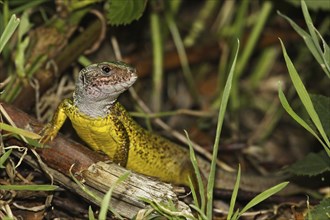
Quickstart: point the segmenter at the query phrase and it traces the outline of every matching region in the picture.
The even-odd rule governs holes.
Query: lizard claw
[[[41,130],[41,132],[39,133],[41,137],[39,140],[39,143],[44,144],[48,142],[53,140],[57,133],[55,129],[52,125],[48,124]]]

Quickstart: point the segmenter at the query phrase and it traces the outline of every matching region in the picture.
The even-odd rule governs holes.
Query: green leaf
[[[40,139],[40,135],[37,134],[26,130],[15,127],[12,126],[4,123],[0,122],[0,130],[5,130],[9,132],[15,133],[16,134],[21,135],[28,138],[35,139]]]
[[[306,3],[303,1],[301,1],[301,6],[305,21],[307,25],[310,35],[312,38],[313,42],[319,53],[321,53],[321,48],[319,44],[319,40],[316,33],[315,28],[313,24],[313,22],[308,11],[308,9]]]
[[[327,65],[326,67],[330,69],[330,48],[328,44],[327,44],[323,38],[321,38],[323,46],[323,52],[324,50],[323,55],[325,62],[326,60],[325,64]]]
[[[330,137],[330,116],[329,112],[330,108],[330,97],[328,97],[321,95],[310,94],[310,96],[311,98],[316,111],[319,116],[324,129],[327,136]]]
[[[282,90],[281,85],[279,82],[279,91],[278,89],[279,94],[279,98],[281,103],[283,107],[290,116],[303,127],[308,131],[322,144],[329,154],[330,156],[330,151],[325,144],[319,137],[313,129],[298,115],[297,115],[291,107],[286,98]]]
[[[308,11],[307,5],[306,5],[305,1],[301,1],[301,6],[303,13],[310,35],[312,38],[315,48],[317,49],[318,53],[322,59],[321,63],[320,61],[319,63],[326,73],[327,73],[328,77],[330,77],[330,72],[329,65],[327,65],[329,62],[329,60],[326,60],[326,56],[324,56],[324,54],[321,48],[320,41],[319,43],[319,38],[320,38],[323,44],[323,48],[325,49],[327,45],[321,35],[315,27],[314,28],[313,22]]]
[[[32,24],[29,21],[29,13],[26,11],[25,10],[21,17],[20,24],[18,30],[18,36],[20,42],[22,40],[24,35],[32,28]]]
[[[43,4],[41,3],[49,2],[49,0],[41,0],[25,1],[20,1],[22,2],[16,1],[16,6],[15,3],[14,5],[15,1],[11,0],[7,2],[11,5],[10,12],[14,14],[20,14],[25,11],[31,10],[33,8],[38,8],[38,5]],[[22,4],[23,3],[25,4]]]
[[[205,191],[201,174],[199,170],[197,160],[188,134],[186,130],[183,131],[185,132],[188,142],[190,155],[190,159],[193,165],[198,184],[198,189],[195,189],[193,184],[189,178],[191,188],[193,195],[194,200],[197,207],[199,206],[201,210],[202,213],[204,213],[205,209]],[[200,207],[198,200],[196,196],[196,191],[199,190],[199,193],[201,201]]]
[[[266,199],[270,197],[280,191],[284,188],[286,187],[289,182],[284,182],[270,188],[259,194],[254,198],[240,211],[240,215],[241,215],[247,211],[247,210],[260,203]]]
[[[91,206],[89,206],[88,213],[88,219],[91,220],[95,220],[94,214]]]
[[[319,204],[315,206],[311,212],[312,218],[313,219],[317,220],[318,219],[329,219],[330,213],[330,198],[324,198]]]
[[[303,159],[298,161],[290,166],[288,169],[290,172],[296,175],[310,176],[314,176],[323,173],[327,171],[330,171],[330,161],[324,151],[321,152],[317,154],[315,153],[310,153]]]
[[[233,61],[229,73],[224,89],[222,96],[219,112],[218,117],[217,127],[212,156],[212,160],[211,164],[210,173],[208,178],[207,191],[207,199],[209,200],[207,203],[207,207],[206,211],[208,219],[212,219],[213,201],[213,193],[215,178],[216,166],[216,162],[217,158],[221,132],[227,106],[233,81],[238,53],[240,44],[239,40],[237,40],[237,47]]]
[[[239,209],[237,209],[233,215],[232,214],[231,220],[235,220],[239,219]]]
[[[10,155],[12,151],[12,149],[11,149],[7,151],[0,157],[0,168],[5,168],[3,165]]]
[[[146,0],[108,0],[108,4],[106,4],[107,16],[108,22],[112,25],[125,25],[130,23],[135,20],[138,20],[142,15],[145,9],[146,4]]]
[[[235,184],[231,198],[230,205],[227,217],[227,220],[233,219],[237,219],[238,217],[238,210],[233,214],[234,209],[236,200],[238,193],[240,180],[241,174],[241,168],[239,163],[237,176]]]
[[[26,74],[24,66],[25,64],[25,52],[29,44],[31,38],[27,37],[21,42],[19,42],[17,50],[15,57],[15,61],[16,71],[18,76],[24,78],[22,77],[26,77]]]
[[[306,4],[302,0],[301,5],[304,16],[309,32],[309,34],[301,28],[292,20],[288,17],[278,11],[277,13],[281,16],[286,19],[298,34],[302,37],[306,44],[308,48],[322,68],[329,78],[330,76],[330,71],[329,62],[328,58],[329,48],[325,42],[321,35],[314,26],[308,11]],[[319,42],[318,37],[321,39],[323,46],[323,52],[322,50]]]
[[[52,191],[58,189],[58,186],[52,185],[0,185],[0,190],[18,190],[35,191]]]
[[[22,15],[21,17],[21,21],[18,30],[18,44],[17,51],[15,55],[15,63],[17,75],[23,78],[24,77],[26,76],[25,67],[24,69],[25,63],[25,58],[26,50],[29,44],[30,40],[30,39],[27,35],[23,40],[23,36],[32,28],[32,24],[29,21],[29,14],[26,10]]]
[[[15,15],[16,14],[12,15],[10,20],[4,31],[1,36],[0,41],[0,54],[1,52],[8,41],[16,29],[19,23],[20,23],[20,19],[15,17],[17,16]]]
[[[302,81],[299,76],[299,75],[286,51],[285,47],[282,41],[280,39],[280,41],[282,48],[283,54],[290,77],[292,82],[299,97],[310,117],[317,129],[326,145],[325,149],[326,149],[328,153],[330,152],[329,147],[330,149],[330,142],[324,130],[319,117],[314,107],[310,97]]]
[[[313,42],[313,40],[311,36],[305,31],[301,28],[292,20],[288,17],[278,11],[278,14],[287,20],[296,32],[302,37],[306,44],[308,48],[315,58],[316,59],[318,63],[322,63],[322,58],[319,53],[319,52],[315,46]]]

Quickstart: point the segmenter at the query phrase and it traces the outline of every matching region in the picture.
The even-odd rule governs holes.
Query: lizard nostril
[[[85,83],[85,78],[83,74],[81,74],[80,76],[80,80],[84,86]]]

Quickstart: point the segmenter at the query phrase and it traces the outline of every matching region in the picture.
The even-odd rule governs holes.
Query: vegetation
[[[329,206],[329,192],[323,193],[321,189],[327,186],[330,167],[330,125],[329,121],[330,97],[329,91],[330,65],[330,50],[328,45],[330,21],[329,17],[330,5],[321,2],[299,1],[233,1],[131,0],[46,1],[2,0],[0,15],[0,78],[0,101],[10,103],[34,116],[40,121],[47,122],[61,99],[72,96],[75,74],[81,67],[93,62],[117,59],[123,60],[136,67],[140,78],[130,96],[126,94],[120,100],[144,127],[159,132],[159,125],[175,140],[187,140],[199,182],[199,189],[191,189],[194,203],[189,206],[196,212],[194,216],[183,212],[171,201],[165,204],[144,198],[140,198],[152,208],[138,212],[136,219],[149,219],[161,216],[171,219],[212,219],[217,216],[229,219],[239,219],[257,212],[269,219],[278,219],[300,215],[307,219],[321,219],[329,215],[325,208]],[[16,127],[1,106],[1,143],[0,147],[1,193],[11,198],[2,197],[0,218],[16,219],[19,215],[27,217],[29,211],[51,218],[58,217],[73,217],[94,219],[97,212],[99,220],[114,217],[122,218],[114,207],[109,206],[113,190],[126,179],[129,173],[119,178],[103,199],[84,188],[84,183],[73,175],[71,177],[84,191],[100,203],[98,207],[81,200],[68,198],[52,184],[48,185],[48,174],[39,174],[26,163],[30,151],[39,159],[36,149],[40,147],[37,141],[40,135]],[[303,202],[294,204],[267,199],[288,186],[286,181],[247,199],[240,197],[239,186],[242,173],[273,174],[285,166],[289,167],[283,171],[312,185],[302,185],[318,192],[320,198],[310,198],[296,196],[285,198]],[[218,196],[214,187],[218,159],[233,167],[238,167],[236,185],[228,198]],[[207,187],[204,189],[195,156],[198,152],[212,161]],[[46,195],[35,193],[31,200],[9,193],[18,191],[51,191]],[[217,206],[217,199],[228,203],[228,208],[224,211]],[[63,133],[73,133],[70,125]],[[16,146],[12,138],[20,140],[20,146]],[[65,210],[64,202],[74,204]],[[34,207],[25,207],[32,199]],[[276,204],[282,212],[272,210]],[[202,195],[202,200],[198,202],[196,194]],[[24,150],[22,154],[12,154]],[[73,211],[73,207],[83,211]]]

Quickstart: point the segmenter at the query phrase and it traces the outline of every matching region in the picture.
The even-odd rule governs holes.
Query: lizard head
[[[136,69],[122,62],[118,61],[111,62],[104,62],[88,66],[80,71],[76,84],[76,88],[74,94],[74,101],[78,108],[82,107],[87,104],[91,106],[99,105],[102,109],[103,108],[110,106],[115,102],[119,95],[125,91],[133,85],[137,79]]]

